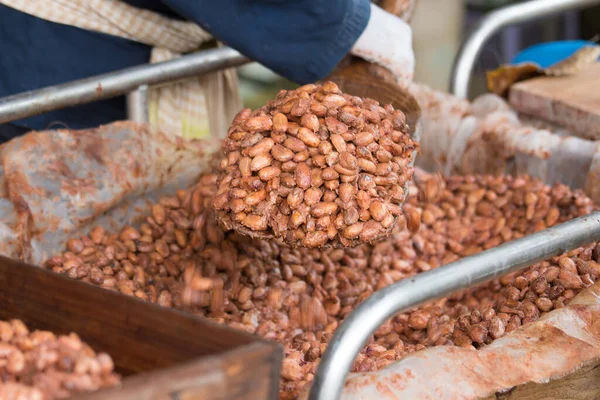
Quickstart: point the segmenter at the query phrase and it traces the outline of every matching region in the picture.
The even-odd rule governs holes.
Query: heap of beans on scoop
[[[404,113],[390,105],[382,106],[378,102],[342,93],[335,83],[327,82],[322,85],[309,84],[293,91],[281,91],[275,100],[256,110],[244,109],[235,118],[225,142],[226,157],[222,160],[217,195],[214,202],[219,218],[227,228],[263,237],[275,237],[290,245],[313,248],[326,246],[343,247],[372,242],[389,234],[402,210],[401,205],[405,198],[405,185],[413,177],[412,163],[417,144],[411,140]]]
[[[219,189],[217,173],[205,173],[194,187],[160,200],[139,228],[126,227],[111,235],[99,227],[94,228],[88,236],[71,239],[65,252],[50,259],[46,267],[71,277],[169,307],[175,307],[282,343],[286,349],[282,372],[281,399],[294,399],[304,384],[312,380],[321,355],[337,326],[362,301],[375,291],[397,281],[591,212],[595,207],[584,194],[562,185],[550,186],[530,177],[458,176],[445,178],[435,175],[420,176],[410,188],[404,211],[417,215],[421,222],[413,234],[406,229],[406,221],[401,217],[389,237],[378,242],[349,248],[296,248],[270,240],[256,239],[220,228],[212,205]],[[595,283],[600,275],[600,245],[593,244],[537,264],[524,270],[392,318],[377,331],[354,363],[354,371],[368,371],[380,369],[412,352],[431,346],[450,345],[479,348],[554,309],[562,307],[584,288]]]

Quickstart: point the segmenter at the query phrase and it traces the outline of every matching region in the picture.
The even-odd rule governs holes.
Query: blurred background
[[[416,58],[416,80],[438,90],[448,90],[452,63],[462,40],[485,14],[502,6],[525,1],[511,0],[420,0],[411,24],[413,28],[413,41]],[[581,39],[588,40],[597,39],[600,29],[600,7],[593,7],[580,12],[572,12],[559,16],[507,28],[499,32],[486,46],[475,68],[470,89],[470,98],[486,91],[485,72],[511,60],[522,50],[534,44],[552,41]],[[275,95],[280,88],[294,88],[296,86],[263,67],[255,63],[240,68],[240,86],[246,107],[256,108]]]

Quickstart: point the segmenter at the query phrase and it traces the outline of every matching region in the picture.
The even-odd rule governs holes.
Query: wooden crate
[[[124,375],[123,384],[119,387],[75,397],[95,400],[148,399],[156,400],[179,399],[223,400],[227,399],[274,400],[278,398],[279,375],[283,352],[279,345],[180,311],[165,308],[82,282],[30,265],[0,257],[0,319],[6,320],[16,318],[23,320],[31,329],[44,329],[60,334],[75,332],[96,350],[106,352],[112,356],[118,372]]]

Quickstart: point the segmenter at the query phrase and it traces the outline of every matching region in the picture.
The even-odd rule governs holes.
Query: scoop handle
[[[379,7],[388,12],[397,16],[401,16],[403,9],[403,3],[405,3],[411,1],[415,1],[413,0],[380,0],[382,1],[375,2]]]
[[[421,111],[415,99],[403,88],[399,87],[397,79],[392,72],[381,66],[374,64],[355,56],[347,55],[338,65],[326,79],[337,83],[342,91],[361,97],[373,98],[382,104],[390,103],[397,109],[401,109],[406,115],[408,124],[414,127],[421,115]],[[381,0],[379,5],[389,12],[399,13],[402,9],[402,3],[408,0]]]
[[[327,80],[336,81],[337,76],[346,76],[350,77],[353,75],[371,76],[371,79],[373,79],[381,84],[390,83],[394,86],[397,86],[397,81],[393,74],[385,68],[368,62],[356,56],[347,55],[338,65]],[[405,9],[406,2],[413,2],[418,0],[373,0],[372,2],[384,10],[399,17]]]

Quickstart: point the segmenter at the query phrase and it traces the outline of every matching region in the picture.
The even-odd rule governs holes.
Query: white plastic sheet
[[[437,92],[416,83],[410,90],[423,108],[422,154],[417,159],[417,165],[429,171],[442,171],[445,175],[460,174],[526,174],[538,177],[550,185],[559,182],[574,188],[582,189],[596,202],[600,202],[600,154],[598,142],[583,139],[570,135],[568,131],[543,122],[519,117],[502,98],[491,94],[480,96],[471,104],[448,94]]]

